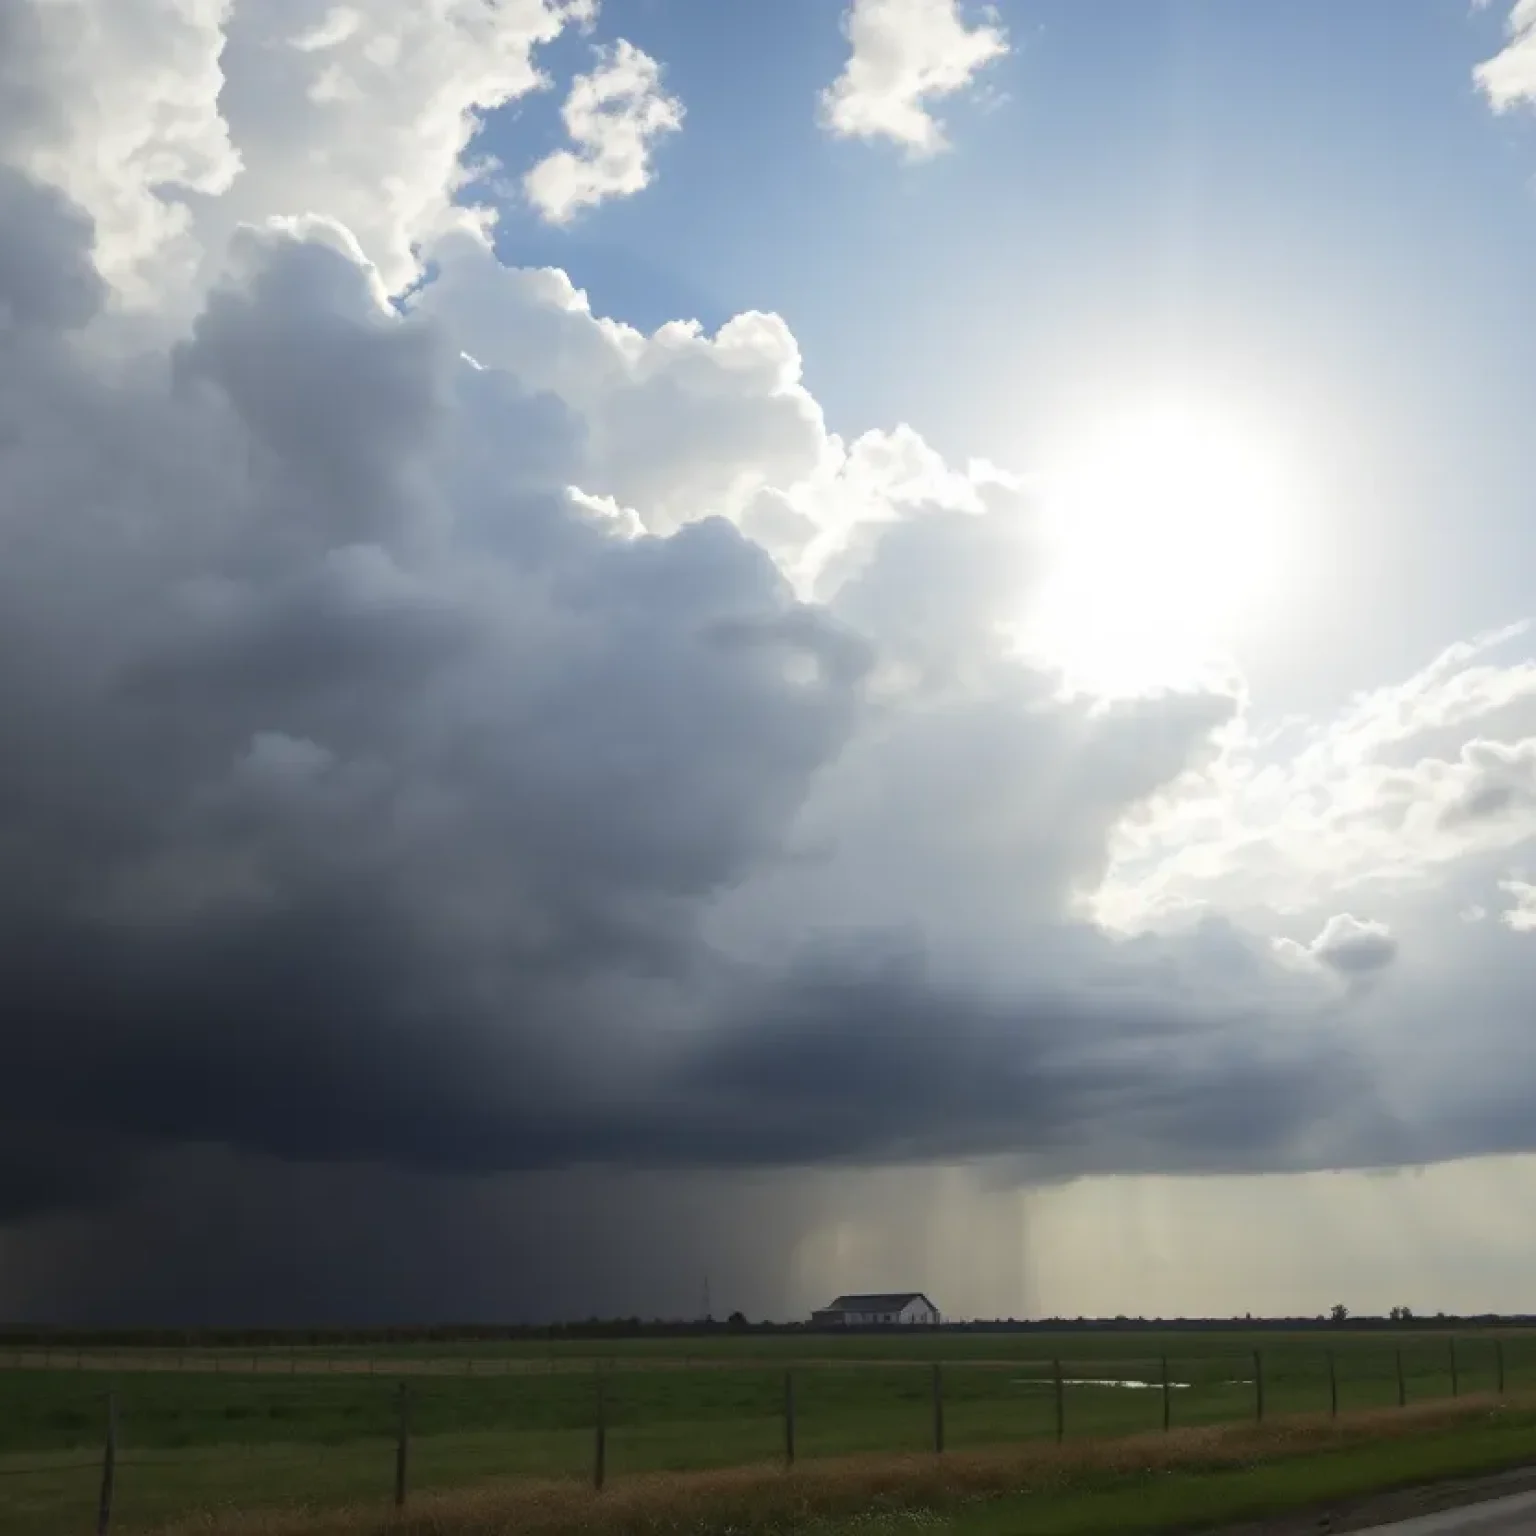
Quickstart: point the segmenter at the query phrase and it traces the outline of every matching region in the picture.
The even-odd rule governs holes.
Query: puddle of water
[[[1162,1380],[1152,1381],[1133,1379],[1107,1379],[1063,1378],[1063,1387],[1101,1387],[1134,1390],[1162,1390]],[[1015,1378],[1012,1384],[1055,1386],[1055,1377]],[[1168,1385],[1171,1390],[1188,1390],[1193,1384],[1171,1380]]]

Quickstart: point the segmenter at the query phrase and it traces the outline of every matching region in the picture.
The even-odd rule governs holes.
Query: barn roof
[[[914,1300],[922,1300],[932,1307],[932,1302],[922,1293],[916,1292],[900,1293],[879,1293],[843,1295],[836,1298],[824,1311],[867,1312],[899,1311]]]

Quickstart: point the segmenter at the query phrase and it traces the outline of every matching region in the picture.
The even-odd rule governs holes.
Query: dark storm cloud
[[[85,324],[100,304],[104,288],[89,256],[90,221],[58,192],[39,185],[0,162],[0,221],[9,231],[0,247],[0,323],[12,329],[61,329]],[[0,9],[0,57],[5,56],[6,27],[19,25]]]
[[[1014,599],[1007,551],[987,518],[938,512],[863,540],[841,598],[824,607],[800,602],[766,553],[719,517],[647,538],[565,492],[629,442],[648,411],[671,412],[630,483],[655,481],[670,454],[690,484],[711,485],[761,386],[771,453],[789,453],[806,413],[772,378],[731,362],[721,402],[688,415],[714,376],[688,355],[632,408],[590,411],[538,384],[545,354],[483,366],[430,305],[395,315],[328,231],[241,236],[235,271],[172,354],[124,361],[69,339],[96,302],[83,219],[60,199],[12,176],[1,187],[0,308],[28,318],[0,332],[0,700],[9,729],[0,761],[0,997],[5,1025],[0,1150],[0,1216],[21,1217],[113,1192],[147,1151],[217,1143],[245,1156],[483,1175],[600,1163],[673,1168],[888,1162],[1008,1154],[1049,1178],[1096,1171],[1268,1169],[1369,1160],[1370,1084],[1348,1039],[1267,992],[1273,967],[1210,967],[1201,943],[1150,940],[1132,955],[1065,915],[1071,891],[1102,868],[1115,821],[1201,756],[1232,701],[1192,695],[1097,710],[986,650],[995,611]],[[590,319],[562,310],[567,328],[611,372],[623,353]]]
[[[797,1147],[812,1160],[939,1160],[961,1156],[1016,1154],[1039,1176],[1054,1178],[1092,1172],[1173,1172],[1325,1165],[1336,1149],[1319,1138],[1369,1088],[1342,1042],[1302,1030],[1290,1039],[1257,1044],[1249,1021],[1204,1002],[1158,996],[1156,987],[1096,998],[1043,985],[1022,995],[986,997],[959,980],[935,982],[907,955],[827,958],[771,992],[745,1027],[720,1033],[693,1068],[692,1098],[721,1108],[733,1139],[769,1157]]]

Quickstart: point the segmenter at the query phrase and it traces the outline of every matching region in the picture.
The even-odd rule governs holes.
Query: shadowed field
[[[1238,1520],[1254,1520],[1378,1490],[1509,1466],[1531,1456],[1536,1407],[1480,1401],[1255,1426],[1222,1426],[1117,1440],[964,1452],[949,1456],[874,1456],[820,1461],[788,1471],[766,1466],[635,1476],[600,1493],[566,1482],[495,1480],[471,1489],[428,1495],[402,1516],[368,1506],[206,1513],[168,1528],[172,1536],[465,1536],[573,1536],[585,1532],[653,1536],[726,1531],[748,1536],[801,1532],[816,1536],[893,1536],[916,1529],[965,1536],[1107,1536],[1111,1533],[1170,1532]]]
[[[1453,1382],[1450,1338],[1418,1332],[1407,1335],[915,1335],[910,1338],[797,1336],[504,1347],[473,1352],[159,1351],[138,1354],[0,1353],[0,1463],[0,1530],[49,1536],[88,1529],[95,1506],[109,1390],[119,1419],[115,1525],[136,1530],[203,1513],[346,1509],[365,1521],[390,1508],[403,1382],[408,1396],[410,1511],[445,1498],[533,1498],[571,1510],[592,1497],[601,1380],[606,1510],[660,1476],[747,1469],[779,1488],[786,1446],[786,1375],[792,1375],[796,1489],[819,1477],[849,1477],[850,1456],[919,1487],[998,1466],[1119,1465],[1124,1457],[1193,1456],[1223,1424],[1224,1446],[1257,1432],[1287,1444],[1286,1418],[1331,1435],[1330,1355],[1341,1415],[1351,1434],[1394,1434],[1448,1408],[1454,1384],[1467,1412],[1475,1395],[1493,1394],[1501,1368],[1512,1402],[1536,1393],[1536,1337],[1458,1338]],[[935,1455],[935,1359],[939,1356],[944,1458]],[[1399,1358],[1408,1410],[1398,1409]]]

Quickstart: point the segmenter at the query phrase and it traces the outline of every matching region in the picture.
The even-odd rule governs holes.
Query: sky
[[[1536,636],[1530,604],[1536,321],[1536,4],[1306,0],[1266,7],[1193,0],[381,0],[0,0],[0,1318],[47,1323],[400,1323],[625,1315],[799,1317],[840,1291],[924,1289],[950,1317],[1529,1310],[1536,1161]]]

